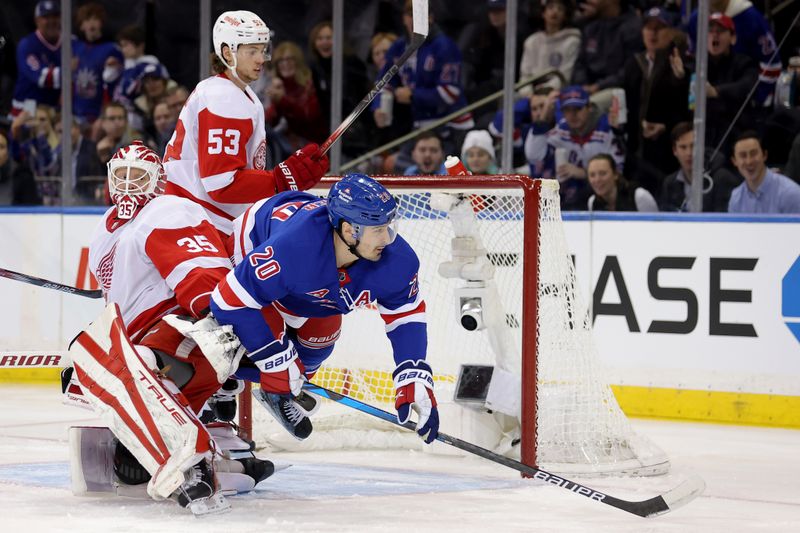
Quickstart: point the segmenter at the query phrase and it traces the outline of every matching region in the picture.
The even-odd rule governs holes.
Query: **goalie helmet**
[[[121,219],[128,219],[133,218],[137,211],[151,200],[164,193],[166,182],[166,175],[160,157],[152,150],[139,141],[134,141],[131,145],[120,148],[112,157],[108,163],[108,183],[111,200],[117,207],[117,217]]]
[[[388,225],[392,241],[397,234],[395,220],[397,205],[396,201],[389,191],[382,185],[365,174],[353,173],[346,175],[331,187],[327,201],[329,219],[336,231],[340,233],[342,221],[350,223],[354,229],[354,236],[357,240],[361,238],[363,227]]]
[[[249,11],[241,10],[237,11],[228,11],[221,14],[216,21],[213,28],[213,38],[214,52],[223,64],[235,71],[236,67],[236,51],[240,45],[251,44],[266,44],[266,61],[271,60],[271,32],[262,19],[257,15]],[[225,59],[222,53],[222,45],[227,45],[233,54],[233,64],[229,64]]]

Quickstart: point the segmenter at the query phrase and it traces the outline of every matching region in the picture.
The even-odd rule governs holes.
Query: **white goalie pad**
[[[245,351],[230,325],[220,326],[213,316],[209,315],[203,319],[193,322],[183,317],[172,314],[164,317],[165,322],[196,343],[217,374],[217,378],[220,383],[224,383],[237,369]]]
[[[86,397],[114,434],[152,476],[147,488],[148,495],[156,499],[168,498],[185,480],[184,472],[210,452],[210,436],[195,415],[169,390],[133,346],[126,333],[116,305],[111,303],[104,311],[73,343],[69,351],[79,381]]]

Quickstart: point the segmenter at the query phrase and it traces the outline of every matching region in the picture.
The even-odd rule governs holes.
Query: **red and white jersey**
[[[166,193],[187,198],[203,207],[214,225],[225,234],[231,234],[231,222],[255,201],[276,194],[273,172],[266,169],[266,144],[263,106],[249,86],[242,90],[223,74],[203,80],[199,83],[184,105],[163,159],[168,181]]]
[[[135,217],[128,221],[116,218],[116,206],[111,206],[94,232],[89,249],[89,266],[100,284],[106,301],[117,303],[131,340],[138,343],[151,326],[167,313],[189,314],[197,318],[208,306],[211,292],[232,267],[219,233],[209,221],[204,210],[193,202],[173,196],[159,196],[145,205]]]

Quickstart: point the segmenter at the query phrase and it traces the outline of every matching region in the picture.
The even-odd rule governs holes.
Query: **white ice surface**
[[[800,431],[636,420],[634,425],[663,448],[673,461],[673,471],[669,476],[649,479],[575,479],[589,486],[626,499],[643,500],[676,485],[690,473],[698,473],[708,483],[704,495],[682,508],[661,517],[643,519],[555,487],[520,479],[516,472],[477,457],[457,457],[415,452],[336,452],[268,455],[272,461],[293,465],[261,483],[255,492],[231,498],[232,513],[198,520],[171,502],[155,502],[114,497],[74,497],[69,488],[66,435],[69,425],[91,424],[93,417],[89,412],[61,405],[57,387],[0,386],[2,405],[0,420],[0,533],[52,531],[79,533],[122,531],[171,532],[361,531],[432,531],[653,532],[800,532]]]

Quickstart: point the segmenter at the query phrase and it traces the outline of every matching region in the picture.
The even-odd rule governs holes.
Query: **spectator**
[[[37,205],[41,204],[33,174],[28,166],[19,164],[11,157],[9,138],[5,131],[0,130],[0,205]]]
[[[498,170],[492,137],[488,131],[484,130],[471,130],[466,136],[461,151],[461,159],[469,171],[476,175],[497,174]]]
[[[386,54],[392,43],[398,39],[396,34],[388,32],[379,32],[374,35],[371,40],[370,53],[370,62],[367,66],[367,76],[369,80],[376,80],[380,71],[383,69],[386,61]]]
[[[135,25],[130,25],[121,29],[117,35],[117,41],[124,57],[124,69],[116,86],[113,99],[124,104],[129,110],[133,111],[133,100],[140,94],[142,66],[147,64],[160,65],[159,60],[154,56],[144,54],[145,48],[145,34],[143,29]]]
[[[767,152],[763,150],[760,139],[755,132],[749,131],[741,134],[734,143],[733,162],[745,181],[733,190],[727,210],[732,213],[745,213],[800,214],[800,185],[785,176],[772,171],[766,167]]]
[[[534,122],[525,139],[525,155],[531,167],[531,175],[535,177],[548,178],[557,178],[561,184],[561,206],[563,210],[583,209],[590,194],[587,179],[586,165],[593,156],[602,153],[611,154],[619,170],[623,167],[624,151],[612,128],[617,118],[600,113],[596,106],[590,104],[588,91],[578,86],[570,86],[561,91],[559,100],[563,117],[557,120],[556,126],[548,130],[548,124],[541,122]],[[543,115],[553,115],[551,110],[543,110]]]
[[[524,42],[522,57],[519,69],[519,80],[525,79],[547,70],[558,69],[568,83],[572,76],[573,69],[579,53],[581,41],[581,35],[578,29],[571,27],[574,8],[572,0],[543,0],[544,9],[543,13],[544,29],[529,36]],[[520,94],[527,96],[533,94],[533,88],[529,85],[520,89]],[[557,89],[561,89],[561,82],[555,78],[547,84]]]
[[[478,100],[501,89],[503,85],[505,61],[506,0],[487,0],[487,13],[478,24],[472,25],[460,40],[459,48],[464,51],[463,68],[464,89],[466,93],[466,99],[470,102]],[[524,36],[518,27],[516,38],[514,63],[519,64]]]
[[[288,124],[287,138],[293,150],[301,147],[307,142],[321,143],[326,139],[328,132],[325,119],[323,118],[319,102],[312,80],[311,72],[304,59],[300,47],[289,41],[285,41],[277,46],[273,54],[273,61],[277,68],[277,74],[267,91],[272,103],[265,113],[268,125],[275,126],[282,117]]]
[[[129,108],[129,122],[132,128],[137,131],[152,131],[153,109],[156,103],[165,97],[169,85],[176,85],[169,78],[168,70],[161,64],[141,63],[133,70],[138,70],[140,93],[133,101],[132,112]]]
[[[12,103],[12,116],[18,115],[23,109],[27,110],[29,115],[33,114],[38,103],[55,108],[59,107],[61,74],[61,29],[60,6],[56,0],[40,0],[35,6],[35,14],[36,31],[22,39],[19,43],[16,54],[18,73]]]
[[[113,71],[122,65],[123,59],[122,53],[114,43],[101,41],[106,14],[105,8],[100,4],[92,2],[82,5],[77,11],[76,20],[82,39],[78,40],[74,52],[78,62],[74,69],[73,98],[73,113],[81,125],[91,125],[99,116],[106,94],[104,70]]]
[[[328,133],[333,129],[330,123],[332,80],[333,31],[331,22],[323,21],[313,27],[309,36],[309,49],[311,60],[310,66],[323,121]],[[342,104],[342,118],[350,113],[356,107],[367,91],[366,67],[362,61],[345,50],[343,57]],[[356,121],[342,140],[343,152],[350,157],[355,157],[363,153],[367,148],[369,134],[363,121]]]
[[[584,7],[596,13],[596,18],[588,22],[583,29],[581,47],[572,76],[572,83],[583,86],[586,91],[593,94],[601,90],[622,86],[626,60],[642,48],[641,36],[641,22],[635,12],[630,8],[623,8],[621,0],[586,0]]]
[[[11,126],[12,153],[15,160],[27,165],[37,177],[58,175],[60,170],[56,168],[54,151],[59,143],[59,139],[54,130],[53,123],[55,112],[51,107],[44,105],[38,105],[34,116],[29,116],[26,110],[16,116]]]
[[[556,103],[559,97],[559,91],[547,86],[537,86],[530,97],[517,100],[514,105],[513,112],[513,144],[515,149],[521,149],[530,127],[535,123],[540,130],[546,131],[553,127],[556,123],[555,119]],[[495,138],[502,138],[503,124],[503,111],[498,111],[488,129]]]
[[[780,56],[775,53],[777,49],[775,39],[768,23],[764,17],[753,5],[749,0],[710,0],[710,12],[723,14],[732,20],[732,26],[738,29],[738,35],[733,44],[733,52],[747,56],[757,63],[760,72],[759,85],[754,96],[753,103],[759,106],[771,106],[776,83],[781,71],[781,63]],[[696,8],[691,15],[689,23],[689,33],[692,43],[696,42],[698,12]]]
[[[618,172],[615,160],[609,154],[601,153],[590,158],[587,167],[588,179],[592,189],[593,193],[588,200],[587,206],[589,211],[624,211],[657,212],[658,208],[655,199],[648,191],[629,182]]]
[[[671,56],[685,52],[672,39],[673,32],[669,25],[667,14],[662,8],[653,7],[645,13],[641,34],[645,50],[634,55],[626,62],[624,86],[628,112],[626,128],[627,146],[629,156],[635,156],[640,167],[644,164],[654,167],[647,175],[660,175],[677,170],[670,148],[670,132],[677,123],[690,119],[688,109],[689,79],[684,70],[672,66]],[[657,192],[660,184],[647,182],[640,178],[640,182],[650,190]]]
[[[153,112],[153,138],[154,150],[159,154],[164,154],[167,145],[174,131],[176,123],[171,112],[168,102],[165,99],[155,105]]]
[[[106,169],[98,157],[96,143],[82,135],[78,122],[74,118],[71,129],[72,155],[70,162],[72,179],[71,181],[76,203],[81,205],[102,203],[102,194],[105,184]],[[60,142],[55,151],[56,169],[61,177],[61,166],[62,146]],[[55,119],[55,131],[59,138],[63,140],[62,131],[61,116],[57,115]],[[60,197],[60,189],[57,197]]]
[[[399,75],[395,77],[387,84],[382,93],[392,93],[396,104],[410,105],[415,128],[423,127],[467,105],[461,86],[462,55],[456,44],[433,23],[433,17],[429,14],[430,27],[428,37],[416,53],[416,61],[407,61],[400,70]],[[386,53],[386,63],[378,76],[382,76],[404,52],[412,30],[412,0],[406,0],[403,13],[403,21],[407,35],[395,41]],[[474,122],[471,114],[467,113],[449,122],[441,132],[444,140],[448,140],[460,131],[466,131],[474,127]],[[380,107],[383,95],[379,94],[371,105],[377,127],[386,126],[385,121],[381,114]],[[457,141],[455,147],[461,144]]]
[[[688,122],[680,122],[672,129],[671,136],[673,153],[679,165],[679,170],[669,175],[664,179],[659,198],[659,210],[664,211],[688,211],[691,195],[694,140],[693,125]],[[736,176],[723,165],[720,157],[710,165],[708,172],[704,170],[703,181],[702,212],[726,212],[732,191],[742,180]]]
[[[446,175],[447,172],[444,166],[444,153],[442,140],[436,132],[428,131],[422,133],[417,137],[411,154],[414,164],[405,169],[404,175]]]
[[[188,89],[182,85],[177,85],[167,88],[166,99],[172,118],[173,123],[177,122],[181,110],[188,99],[189,93]]]
[[[121,103],[115,102],[109,102],[104,108],[102,116],[102,125],[103,137],[97,142],[97,153],[100,160],[104,164],[108,162],[113,154],[120,148],[131,144],[134,136],[129,127],[128,120],[128,115],[125,108]]]

